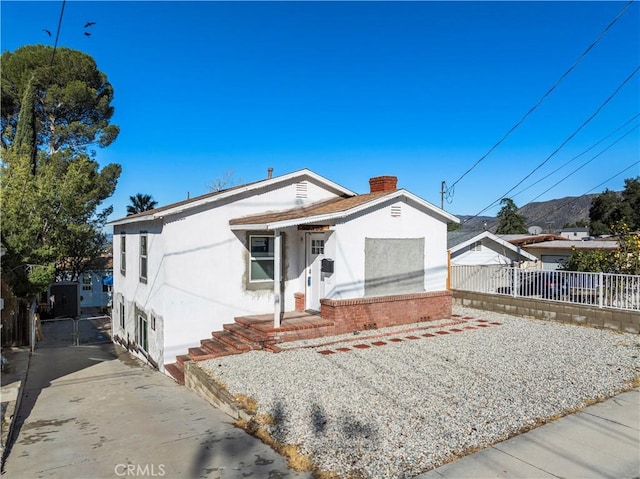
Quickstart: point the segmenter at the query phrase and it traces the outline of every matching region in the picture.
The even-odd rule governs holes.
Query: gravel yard
[[[460,454],[495,443],[556,416],[582,407],[592,400],[611,396],[630,385],[640,374],[640,336],[516,317],[491,312],[455,307],[453,320],[426,323],[387,331],[376,331],[313,342],[287,343],[289,349],[277,354],[258,351],[201,362],[200,366],[206,369],[233,394],[242,394],[257,400],[259,414],[266,414],[275,420],[266,428],[279,442],[298,445],[320,470],[335,472],[342,477],[393,478],[412,477],[438,466]]]

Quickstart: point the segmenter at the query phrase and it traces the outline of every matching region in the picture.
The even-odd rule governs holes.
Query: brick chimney
[[[371,193],[387,191],[393,191],[397,189],[397,177],[393,176],[377,176],[379,177],[370,178],[369,182],[370,186],[370,191]]]

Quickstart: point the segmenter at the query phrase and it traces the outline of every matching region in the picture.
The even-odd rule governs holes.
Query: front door
[[[306,240],[306,295],[306,309],[316,311],[320,311],[320,300],[324,295],[324,283],[321,271],[321,262],[324,257],[325,241],[325,233],[308,233]]]

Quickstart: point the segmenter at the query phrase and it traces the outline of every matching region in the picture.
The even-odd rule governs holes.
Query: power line
[[[583,155],[587,153],[609,138],[640,116],[640,113],[638,113],[635,115],[613,131],[587,149],[575,156],[571,159],[556,169],[520,191],[512,196],[513,198],[523,193],[537,184],[541,182],[547,178],[551,176]]]
[[[640,165],[640,161],[636,161],[624,169],[593,188],[582,195],[590,194],[589,193],[605,184],[624,173],[626,171],[637,165]]]
[[[638,66],[615,90],[581,125],[570,135],[544,160],[538,165],[528,174],[514,186],[491,203],[477,214],[466,220],[467,221],[479,215],[498,203],[527,179],[545,164],[572,139],[574,138],[577,133],[600,113],[600,112],[613,98],[622,88],[625,84],[629,82],[634,75],[640,70],[640,66]]]
[[[640,125],[636,125],[615,141],[597,154],[577,168],[543,192],[528,202],[530,203],[534,201],[561,183],[574,174],[601,155],[607,151],[639,127]]]
[[[449,189],[453,189],[457,183],[461,180],[494,151],[506,138],[522,124],[525,120],[552,92],[564,79],[581,61],[586,55],[603,37],[607,32],[630,7],[634,0],[630,0],[617,15],[600,34],[595,41],[590,44],[587,48],[561,77],[515,125],[478,160],[456,180],[453,183]]]
[[[50,66],[51,67],[53,66],[55,55],[57,48],[58,41],[61,29],[61,27],[64,11],[66,0],[62,1],[61,11],[59,19],[53,51]]]

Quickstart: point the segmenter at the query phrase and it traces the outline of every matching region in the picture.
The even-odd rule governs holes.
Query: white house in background
[[[572,228],[564,228],[560,231],[559,235],[567,239],[572,240],[582,240],[588,237],[589,233],[588,228],[584,227],[574,227]]]
[[[79,284],[80,282],[80,304],[81,308],[104,308],[109,306],[111,298],[109,288],[103,281],[112,275],[112,270],[90,270],[80,275]]]
[[[164,365],[238,316],[270,313],[277,329],[283,313],[302,309],[319,311],[330,305],[333,317],[339,320],[341,307],[352,307],[360,301],[366,302],[367,314],[380,314],[379,327],[396,314],[410,320],[418,308],[423,318],[441,316],[451,309],[451,294],[447,289],[447,222],[460,222],[457,218],[403,189],[396,189],[396,177],[384,176],[370,179],[371,193],[359,195],[307,169],[205,195],[113,221],[114,274],[112,332],[115,340],[132,345],[132,352],[162,370]]]
[[[615,240],[593,240],[589,241],[581,240],[554,240],[537,243],[534,243],[523,246],[529,252],[538,258],[541,264],[541,268],[545,270],[557,270],[566,262],[574,251],[588,251],[601,250],[611,253],[619,249],[619,243]]]
[[[488,231],[476,232],[462,232],[454,231],[448,233],[448,246],[451,264],[458,265],[502,265],[509,266],[520,265],[531,262],[535,263],[537,258],[523,249],[508,242],[496,235]]]

